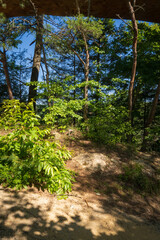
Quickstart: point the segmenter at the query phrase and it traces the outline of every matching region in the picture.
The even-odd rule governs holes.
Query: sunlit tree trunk
[[[31,84],[29,88],[29,95],[28,99],[29,103],[32,99],[36,100],[37,92],[36,88],[38,80],[39,72],[41,61],[42,42],[43,34],[43,16],[41,15],[37,15],[36,18],[36,25],[37,23],[36,32],[36,38],[34,54],[33,61],[32,71],[31,78],[30,82]],[[34,104],[34,109],[36,106],[36,104]]]
[[[47,98],[48,106],[51,107],[51,102],[49,101],[50,97],[50,93],[49,78],[49,71],[47,61],[45,50],[44,45],[42,45],[43,54],[44,62],[46,70],[46,77],[47,91]]]
[[[138,28],[135,15],[134,6],[133,7],[130,0],[129,2],[128,0],[128,5],[131,16],[132,26],[134,34],[133,37],[133,42],[132,46],[133,52],[133,58],[132,71],[130,84],[129,89],[129,118],[131,122],[132,126],[133,124],[132,119],[133,102],[133,98],[134,84],[136,74],[137,60],[137,44],[138,32]],[[134,0],[134,4],[135,6],[136,1]]]

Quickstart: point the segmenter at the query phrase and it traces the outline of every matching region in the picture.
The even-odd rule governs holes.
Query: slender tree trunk
[[[74,91],[73,96],[75,101],[76,97],[76,88],[75,90],[76,82],[76,65],[75,52],[74,54]]]
[[[74,52],[73,66],[74,64],[73,68],[74,72],[74,87],[73,98],[75,101],[76,97],[76,56]],[[74,116],[73,121],[73,126],[77,125],[76,124],[76,119]]]
[[[36,100],[37,92],[37,90],[35,89],[37,86],[39,72],[41,60],[42,43],[43,33],[42,34],[43,26],[43,16],[41,15],[37,15],[36,18],[36,25],[37,23],[36,32],[36,39],[34,55],[33,62],[31,78],[30,82],[31,84],[29,88],[29,95],[28,99],[29,103],[32,99]],[[34,104],[34,109],[36,106],[36,104]]]
[[[129,119],[133,125],[132,121],[132,117],[133,103],[133,99],[134,83],[136,74],[137,60],[137,42],[138,32],[138,28],[135,15],[134,6],[133,6],[131,5],[131,1],[128,1],[128,5],[130,12],[131,16],[132,26],[134,32],[132,48],[133,50],[133,58],[132,71],[130,84],[129,89]],[[134,5],[135,5],[136,0],[135,2],[134,0]]]
[[[51,102],[49,100],[50,96],[50,92],[49,79],[49,72],[47,62],[46,55],[44,47],[44,45],[42,45],[43,52],[44,62],[46,70],[46,77],[47,91],[47,98],[48,106],[51,107]]]
[[[133,104],[133,107],[135,105],[139,96],[139,95],[141,88],[141,82],[139,81],[135,89],[134,90]]]
[[[147,127],[152,123],[155,116],[156,108],[158,103],[160,92],[160,79],[159,81],[156,92],[152,105],[149,115],[147,121],[146,125]]]
[[[86,65],[85,70],[85,82],[86,84],[84,88],[84,97],[85,101],[84,110],[84,120],[86,121],[88,118],[88,85],[87,84],[89,80],[89,69]]]
[[[90,58],[88,45],[86,37],[84,33],[82,33],[85,44],[86,56],[86,62],[84,67],[85,75],[85,84],[86,82],[84,89],[84,97],[85,101],[84,110],[84,114],[83,114],[85,122],[88,118],[88,89],[89,73],[89,64]]]
[[[146,130],[146,116],[147,108],[146,101],[146,97],[145,98],[144,102],[144,106],[143,121],[143,138],[141,150],[144,151],[145,151],[146,147],[146,137],[148,134]],[[146,93],[145,95],[146,96]]]
[[[9,73],[8,68],[8,66],[6,52],[5,48],[3,46],[3,52],[1,52],[1,61],[3,65],[3,69],[4,71],[7,84],[8,94],[9,94],[9,98],[11,101],[14,97],[13,96],[13,94],[11,86]]]
[[[21,103],[22,99],[22,83],[20,81],[20,85],[19,88],[20,92],[19,95],[20,95],[19,98]],[[21,60],[20,62],[20,73],[19,77],[20,79],[18,80],[22,81],[22,71]]]
[[[147,142],[146,137],[148,136],[148,132],[147,129],[152,123],[154,119],[156,111],[156,108],[158,103],[160,92],[160,79],[157,87],[156,92],[151,108],[149,113],[148,118],[145,124],[143,138],[142,146],[141,150],[144,151],[145,151],[147,146]]]
[[[96,102],[98,102],[99,98],[99,93],[100,85],[99,87],[100,83],[100,54],[98,51],[97,56],[97,74],[96,79],[98,83],[97,91],[96,94],[95,99],[96,97]],[[100,39],[98,39],[98,43],[100,47]]]

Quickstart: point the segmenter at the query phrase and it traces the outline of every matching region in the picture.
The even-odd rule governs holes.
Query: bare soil
[[[135,153],[123,146],[119,145],[114,149],[98,146],[84,139],[78,133],[74,136],[66,135],[64,139],[61,134],[56,134],[56,140],[66,144],[68,148],[72,153],[72,159],[67,162],[67,167],[76,172],[76,181],[73,185],[73,191],[69,194],[67,199],[58,200],[56,196],[50,194],[46,191],[39,191],[35,188],[30,188],[26,190],[17,191],[1,187],[0,185],[0,239],[5,240],[66,240],[160,240],[160,196],[153,194],[142,194],[138,193],[132,189],[128,189],[120,183],[118,176],[122,171],[122,166],[135,161],[142,164],[150,175],[155,173],[156,169],[160,169],[160,158],[157,154]],[[101,165],[101,160],[106,162],[106,166]]]

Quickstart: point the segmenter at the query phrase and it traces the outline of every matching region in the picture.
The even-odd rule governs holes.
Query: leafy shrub
[[[110,104],[102,104],[98,106],[99,105],[94,104],[93,109],[93,116],[89,119],[88,123],[89,129],[89,134],[88,132],[89,137],[97,141],[97,142],[101,142],[104,144],[113,144],[122,142],[126,142],[127,138],[127,137],[132,130],[129,122],[127,121],[128,117],[128,112],[125,107],[121,106],[120,108],[120,106],[116,108],[114,105]]]
[[[154,123],[151,124],[153,125],[149,126],[151,127],[147,129],[148,133],[147,140],[146,139],[147,144],[146,149],[150,151],[155,151],[160,152],[160,137],[159,139],[160,133],[160,117],[158,117],[160,116],[156,117]]]
[[[0,122],[0,125],[6,128],[12,128],[11,132],[5,136],[0,136],[0,182],[5,186],[20,189],[24,187],[30,186],[33,184],[38,187],[43,189],[47,188],[50,193],[56,192],[58,194],[62,194],[67,191],[71,191],[71,183],[73,179],[70,171],[65,168],[65,160],[70,159],[70,153],[63,147],[57,144],[52,139],[44,140],[45,136],[49,134],[49,129],[42,130],[38,127],[39,123],[39,116],[35,114],[32,102],[27,105],[16,100],[5,101],[2,107],[3,111]]]
[[[66,127],[73,123],[73,119],[77,119],[78,121],[82,119],[82,117],[79,113],[78,115],[78,111],[82,110],[83,105],[83,101],[79,100],[69,100],[69,101],[62,99],[57,99],[59,98],[55,99],[54,98],[54,102],[53,106],[49,107],[47,112],[44,117],[44,120],[47,125],[55,126],[59,127],[59,128],[63,126],[63,129],[65,125]]]
[[[134,188],[137,192],[152,193],[158,193],[160,190],[160,181],[157,179],[148,175],[144,172],[143,167],[141,164],[136,163],[129,166],[125,166],[124,169],[124,173],[120,175],[120,179],[125,183],[125,186]]]

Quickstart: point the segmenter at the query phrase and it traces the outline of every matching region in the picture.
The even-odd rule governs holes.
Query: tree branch
[[[84,61],[76,51],[70,46],[70,48],[75,54],[77,56],[84,66],[86,66],[86,65]]]
[[[127,25],[131,28],[133,29],[133,27],[126,22],[123,18],[121,18],[119,14],[117,14],[115,15],[119,18]]]

